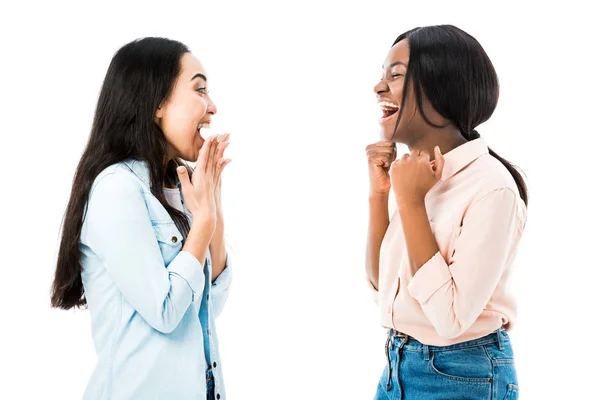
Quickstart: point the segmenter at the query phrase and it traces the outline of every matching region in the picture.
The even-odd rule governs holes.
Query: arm
[[[388,201],[388,195],[371,195],[369,199],[369,219],[367,245],[366,258],[366,271],[369,281],[375,290],[378,290],[380,249],[383,239],[389,224]]]
[[[88,245],[102,261],[113,281],[128,303],[155,329],[164,333],[172,332],[179,323],[189,306],[197,295],[201,295],[204,287],[204,277],[201,264],[194,255],[186,251],[181,251],[166,268],[157,241],[156,234],[148,214],[141,190],[135,181],[125,175],[115,173],[99,179],[90,197],[85,222],[87,226],[86,237],[82,237],[82,241]],[[202,234],[198,233],[199,240],[202,241]]]
[[[367,279],[372,292],[376,301],[378,297],[377,293],[379,281],[379,266],[381,245],[389,224],[389,214],[388,207],[389,195],[391,187],[389,171],[392,162],[396,156],[396,148],[394,142],[384,141],[380,141],[367,146],[366,151],[368,166],[370,186],[369,203],[369,221],[365,264]]]
[[[225,261],[223,270],[215,280],[213,280],[211,287],[212,307],[212,311],[217,318],[220,315],[223,309],[229,294],[232,278],[231,260],[229,256],[227,256]]]
[[[404,231],[410,270],[414,273],[439,251],[436,241],[431,228],[424,200],[414,204],[407,204],[397,200],[398,210],[401,219],[403,231]]]
[[[224,270],[226,266],[227,255],[224,237],[224,223],[222,213],[218,211],[217,214],[217,219],[215,231],[209,245],[210,252],[212,260],[212,282],[214,283],[219,276]],[[217,206],[217,210],[220,210],[220,206]]]
[[[443,258],[437,249],[425,212],[420,207],[411,211],[403,211],[403,226],[407,234],[407,249],[411,264],[417,270],[408,286],[409,294],[417,300],[440,336],[448,339],[455,338],[467,331],[483,311],[503,275],[521,235],[523,223],[520,213],[520,199],[511,189],[498,189],[480,198],[470,206],[464,218],[460,234],[456,240],[454,253],[448,261]]]
[[[230,257],[228,257],[224,238],[224,226],[222,213],[218,212],[216,229],[210,244],[210,251],[212,262],[212,284],[211,282],[212,311],[217,318],[220,314],[228,297],[232,278]],[[220,205],[216,209],[221,210]]]

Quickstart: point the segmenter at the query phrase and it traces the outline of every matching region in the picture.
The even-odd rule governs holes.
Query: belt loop
[[[503,338],[501,332],[501,328],[500,328],[496,331],[497,333],[497,337],[499,348],[502,352],[504,349]]]
[[[430,358],[429,353],[429,346],[426,344],[424,344],[423,347],[424,359],[425,361],[429,361]]]
[[[390,352],[392,336],[392,332],[390,329],[386,343],[385,347],[386,353],[386,358],[388,365],[388,377],[386,385],[386,391],[390,391],[392,389],[391,385],[392,371]]]
[[[403,387],[401,379],[400,370],[400,368],[404,346],[408,341],[408,335],[406,335],[406,336],[402,338],[401,342],[398,348],[398,372],[397,370],[398,383],[400,394],[400,398],[404,398],[403,393]]]

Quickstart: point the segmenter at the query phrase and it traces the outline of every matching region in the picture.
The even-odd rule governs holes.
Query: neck
[[[168,165],[171,159],[168,159],[170,160],[166,162],[163,168],[163,175],[165,178],[164,183],[163,181],[163,186],[167,188],[173,188],[177,187],[168,182],[167,175],[167,171]]]
[[[468,140],[462,136],[459,130],[451,126],[443,128],[433,128],[421,133],[417,139],[412,142],[407,144],[410,151],[418,151],[427,152],[430,156],[432,161],[434,158],[434,150],[435,146],[439,146],[442,154],[446,154],[455,148],[467,142]]]

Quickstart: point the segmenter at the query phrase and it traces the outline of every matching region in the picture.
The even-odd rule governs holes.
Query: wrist
[[[420,210],[425,208],[425,202],[424,198],[418,197],[412,197],[406,198],[404,197],[396,196],[396,202],[398,206],[399,213],[408,212],[412,212]]]
[[[389,191],[385,192],[379,192],[371,191],[369,194],[369,202],[376,202],[387,201],[389,198]]]
[[[215,230],[217,222],[217,216],[204,213],[192,214],[192,222],[190,230],[197,230],[204,231],[208,230],[212,232]]]

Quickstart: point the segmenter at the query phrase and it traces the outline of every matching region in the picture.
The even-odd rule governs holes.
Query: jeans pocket
[[[506,400],[518,400],[519,389],[517,385],[512,384],[508,384],[507,391],[503,399]]]
[[[440,351],[434,351],[430,359],[430,369],[437,375],[449,380],[469,383],[482,384],[490,384],[492,381],[493,372],[490,360],[482,346],[473,347],[458,350]]]

